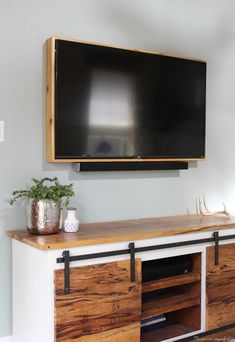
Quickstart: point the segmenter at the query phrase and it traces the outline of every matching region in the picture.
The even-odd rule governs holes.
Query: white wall
[[[235,123],[235,2],[231,0],[70,0],[0,0],[0,119],[5,121],[5,143],[0,145],[0,336],[8,336],[11,332],[11,254],[10,241],[4,236],[5,230],[25,227],[24,204],[19,204],[14,207],[8,205],[7,200],[13,190],[23,187],[29,183],[31,177],[52,176],[56,175],[64,182],[74,181],[77,197],[73,204],[79,207],[80,217],[82,222],[183,214],[188,210],[195,212],[195,197],[204,191],[212,209],[219,209],[223,199],[234,212],[235,194],[234,155],[235,137],[234,131]],[[89,174],[78,175],[73,172],[70,165],[50,165],[45,162],[44,152],[44,58],[43,45],[46,39],[52,35],[56,35],[141,49],[149,49],[208,60],[207,107],[207,160],[191,167],[188,171],[136,172]]]

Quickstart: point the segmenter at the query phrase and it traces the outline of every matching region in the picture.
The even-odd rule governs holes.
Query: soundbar
[[[85,163],[87,162],[83,162],[79,164],[74,164],[73,169],[78,172],[99,171],[130,171],[151,170],[175,170],[188,169],[188,163],[186,162],[93,162],[95,163],[91,162]]]

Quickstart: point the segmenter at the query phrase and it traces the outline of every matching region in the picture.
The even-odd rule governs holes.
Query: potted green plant
[[[27,227],[28,231],[32,234],[54,234],[59,232],[61,211],[61,206],[68,206],[71,197],[74,196],[73,184],[65,185],[60,184],[57,177],[51,178],[46,177],[40,180],[33,178],[33,185],[29,189],[21,190],[14,191],[12,194],[13,198],[9,201],[12,206],[18,199],[24,197],[28,198],[27,211]]]

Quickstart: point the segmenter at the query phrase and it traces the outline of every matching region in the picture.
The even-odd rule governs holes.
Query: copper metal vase
[[[42,235],[46,235],[59,233],[60,227],[60,217],[61,213],[60,204],[48,199],[29,199],[27,207],[27,228],[29,233],[33,234]]]

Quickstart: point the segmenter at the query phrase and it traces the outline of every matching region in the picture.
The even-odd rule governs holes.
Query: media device
[[[178,161],[199,160],[205,158],[205,111],[206,89],[206,63],[202,61],[163,55],[151,52],[139,51],[62,39],[51,38],[48,42],[47,91],[47,151],[49,161],[71,161],[75,162],[98,161],[116,162],[129,161],[133,162],[146,161]]]
[[[143,262],[142,267],[142,283],[146,282],[170,277],[190,272],[192,265],[192,256],[190,255],[182,255],[184,256],[168,257],[170,258],[152,260]]]

